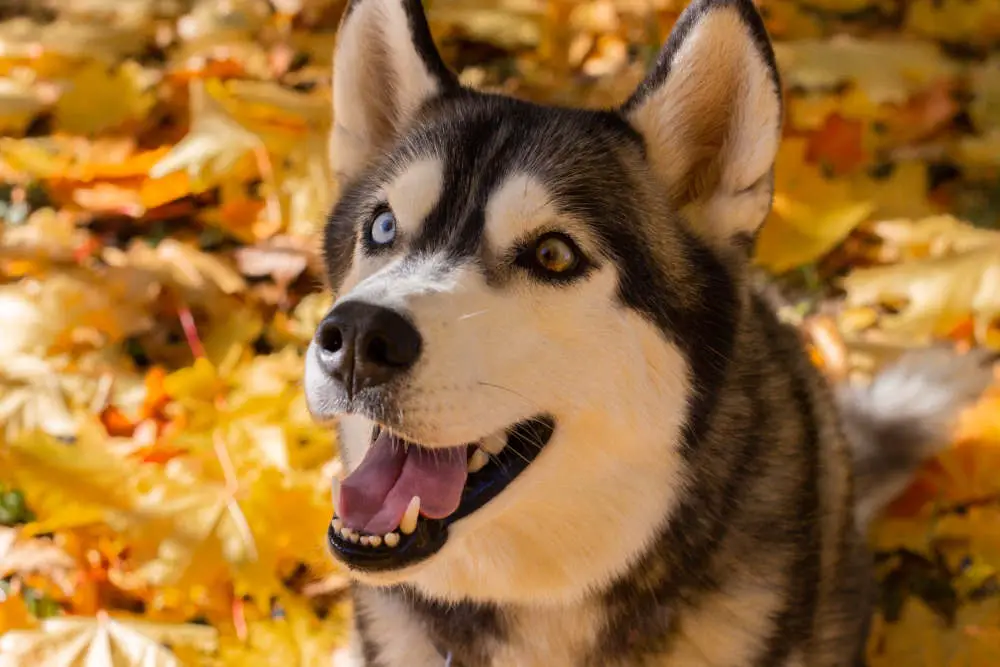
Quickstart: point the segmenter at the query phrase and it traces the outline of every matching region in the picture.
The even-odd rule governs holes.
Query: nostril
[[[335,353],[340,351],[344,344],[343,335],[340,328],[335,325],[329,324],[320,330],[319,341],[320,347],[325,351],[331,353]]]
[[[375,333],[368,340],[364,352],[368,361],[383,366],[391,366],[400,365],[392,361],[388,342],[384,336]]]

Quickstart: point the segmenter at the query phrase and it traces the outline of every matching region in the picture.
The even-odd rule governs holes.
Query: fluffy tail
[[[992,365],[1000,355],[982,350],[960,355],[949,349],[933,347],[906,353],[876,376],[870,385],[864,386],[846,384],[838,387],[838,397],[847,436],[853,446],[856,476],[857,512],[859,524],[864,527],[890,503],[908,484],[919,466],[949,444],[959,413],[978,399],[993,380]]]

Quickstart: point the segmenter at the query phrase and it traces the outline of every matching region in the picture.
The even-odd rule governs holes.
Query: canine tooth
[[[357,533],[352,531],[348,539],[354,544],[358,544],[360,540],[360,535]]]
[[[382,536],[374,535],[369,538],[369,542],[370,546],[375,547],[379,547],[382,543]]]
[[[483,468],[489,461],[489,455],[483,450],[477,447],[468,461],[468,472],[473,473],[477,472]]]
[[[399,534],[394,532],[385,534],[384,539],[386,546],[390,547],[394,547],[398,545],[400,540]]]
[[[507,433],[504,431],[499,431],[484,438],[480,444],[479,447],[489,454],[496,455],[500,453],[504,449],[507,444]]]
[[[335,532],[339,533],[343,528],[343,521],[337,517],[332,520],[332,526]]]
[[[413,496],[403,516],[399,525],[400,532],[406,535],[412,534],[415,531],[419,515],[420,499],[418,496]]]

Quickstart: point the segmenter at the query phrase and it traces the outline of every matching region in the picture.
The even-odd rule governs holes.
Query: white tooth
[[[418,496],[413,496],[403,516],[399,525],[400,532],[406,535],[412,534],[415,531],[419,515],[420,499]]]
[[[374,535],[369,538],[369,542],[370,546],[375,547],[379,547],[382,542],[382,536]]]
[[[389,547],[394,547],[398,545],[400,540],[399,533],[392,532],[388,533],[384,536],[385,545]]]
[[[349,537],[349,540],[354,544],[358,544],[360,540],[360,535],[357,533],[352,531],[352,532]]]
[[[484,438],[479,446],[481,448],[488,453],[493,455],[497,455],[504,449],[507,444],[507,435],[506,431],[501,430]]]
[[[333,477],[331,485],[331,497],[334,515],[338,515],[337,506],[339,502],[340,494],[340,481],[338,477]]]
[[[360,539],[360,544],[366,546],[370,545],[369,544],[370,540],[369,536],[361,536]]]
[[[473,454],[470,458],[468,464],[468,472],[473,473],[477,472],[483,468],[489,461],[489,454],[477,447]]]
[[[334,518],[332,522],[332,526],[335,532],[340,532],[343,527],[343,521],[338,518]]]

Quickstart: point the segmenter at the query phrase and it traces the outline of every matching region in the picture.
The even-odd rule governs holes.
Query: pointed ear
[[[698,232],[714,243],[742,245],[752,239],[771,207],[772,171],[780,137],[782,114],[780,82],[771,45],[762,21],[751,0],[694,0],[683,12],[662,51],[652,72],[620,110],[645,140],[648,161],[668,193],[671,204],[685,213]]]
[[[457,79],[444,64],[434,44],[420,0],[351,0],[346,8],[339,27],[333,65],[333,98],[334,126],[331,134],[330,155],[332,169],[341,182],[349,180],[363,169],[400,134],[422,105],[430,99],[459,87]]]

